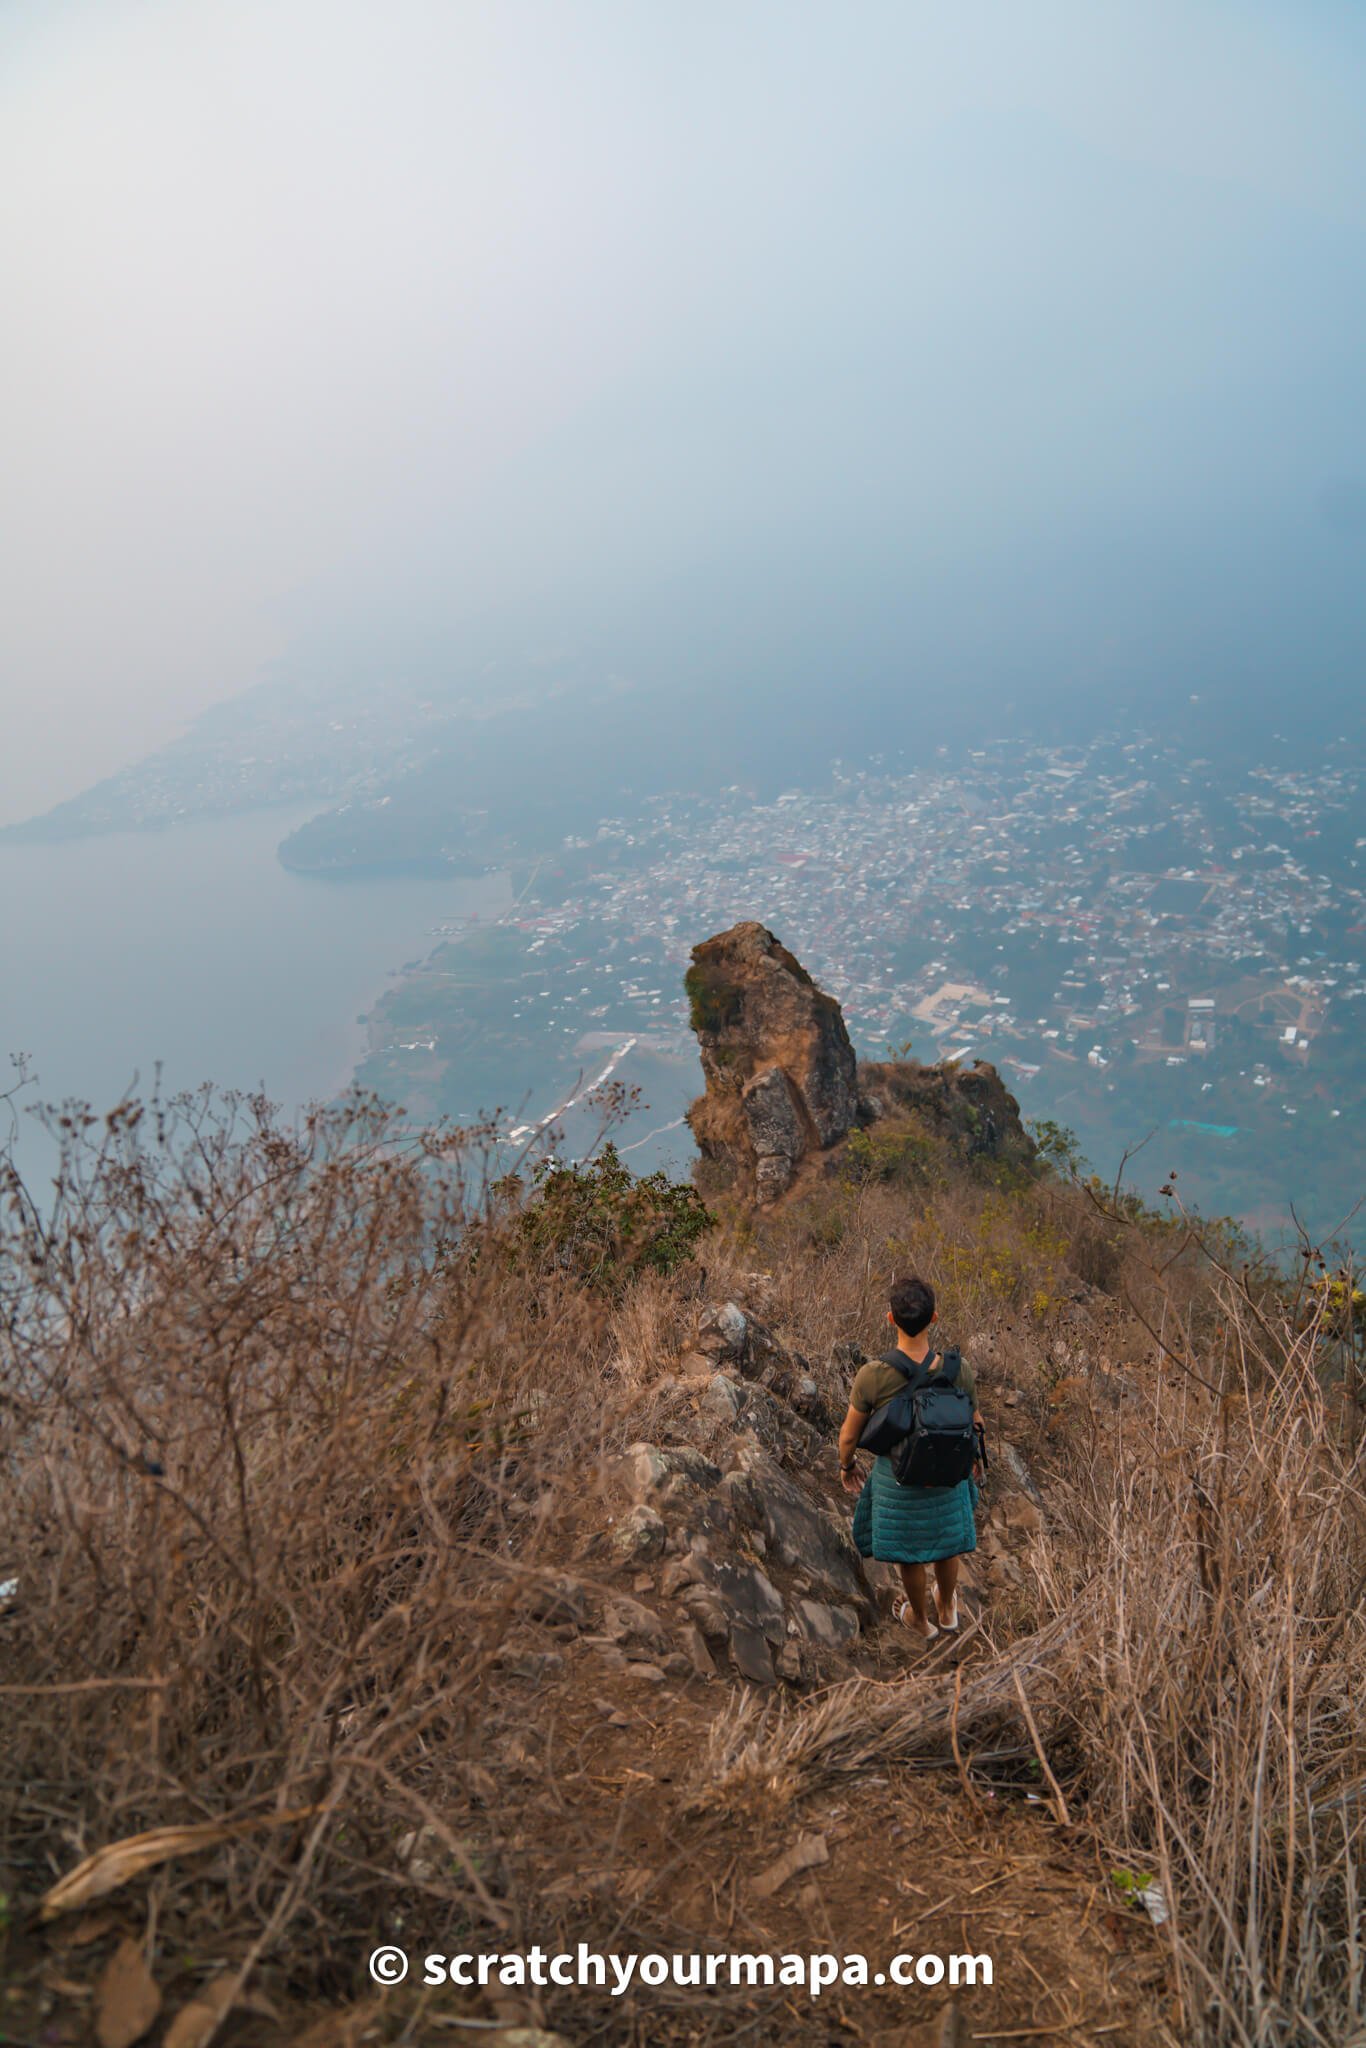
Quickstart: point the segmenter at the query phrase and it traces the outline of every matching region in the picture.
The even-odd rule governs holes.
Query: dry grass
[[[706,1799],[760,1806],[803,1798],[824,1782],[890,1761],[956,1761],[964,1772],[1034,1755],[1040,1788],[1067,1820],[1090,1827],[1119,1875],[1159,1877],[1173,1910],[1168,1930],[1188,2038],[1211,2046],[1366,2041],[1366,1941],[1362,1929],[1366,1802],[1366,1480],[1359,1412],[1330,1378],[1341,1343],[1313,1298],[1219,1267],[1223,1241],[1169,1263],[1189,1234],[1183,1222],[1155,1235],[1113,1215],[1114,1255],[1141,1333],[1154,1333],[1148,1357],[1117,1373],[1096,1370],[1105,1317],[1075,1339],[1065,1426],[1050,1439],[1046,1533],[1035,1544],[1025,1632],[986,1644],[954,1687],[932,1658],[923,1674],[890,1687],[853,1679],[808,1704],[778,1708],[740,1700],[715,1724]],[[973,1316],[1017,1380],[1040,1379],[1036,1321],[1020,1303],[995,1303],[983,1270],[1000,1262],[970,1190],[959,1190],[956,1220],[945,1209],[887,1232],[884,1205],[870,1230],[868,1206],[821,1261],[811,1297],[831,1294],[848,1314],[877,1297],[876,1250],[895,1263],[918,1243],[979,1246],[978,1269],[948,1269],[941,1307],[954,1334]],[[824,1333],[825,1301],[809,1320]]]
[[[1201,1359],[1214,1393],[1173,1368],[1111,1439],[1107,1457],[1078,1463],[1070,1481],[1074,1542],[1040,1561],[1043,1600],[1060,1617],[1082,1612],[1080,1672],[1064,1725],[1096,1818],[1117,1852],[1149,1861],[1177,1905],[1175,1953],[1190,2010],[1216,2041],[1349,2040],[1366,2017],[1360,1894],[1366,1806],[1366,1723],[1360,1683],[1366,1661],[1366,1492],[1358,1433],[1329,1408],[1319,1374],[1323,1329],[1270,1320],[1225,1282],[1221,1346]]]
[[[1366,1519],[1357,1413],[1328,1403],[1325,1323],[1266,1277],[1219,1273],[1201,1250],[1062,1186],[1009,1187],[940,1170],[918,1185],[832,1188],[760,1226],[736,1217],[703,1246],[705,1272],[641,1273],[607,1296],[517,1236],[526,1193],[489,1187],[480,1137],[410,1139],[372,1102],[282,1133],[261,1103],[205,1098],[72,1130],[57,1207],[41,1215],[11,1181],[0,1256],[0,1575],[19,1573],[20,1604],[3,1619],[0,1856],[27,1904],[86,1852],[151,1828],[297,1818],[232,1834],[149,1878],[151,1910],[189,1946],[207,1929],[246,1974],[271,1957],[275,1984],[300,2002],[354,1998],[358,1955],[419,1902],[431,1945],[544,1937],[548,1906],[526,1896],[506,1828],[526,1701],[503,1697],[498,1661],[539,1583],[594,1522],[593,1474],[660,1409],[659,1367],[688,1342],[700,1294],[758,1302],[840,1410],[848,1381],[831,1348],[851,1338],[882,1349],[881,1307],[892,1271],[917,1264],[938,1286],[943,1322],[997,1393],[1015,1389],[1049,1500],[1029,1584],[954,1683],[937,1663],[895,1685],[854,1679],[805,1704],[731,1703],[715,1719],[709,1757],[673,1760],[701,1789],[690,1819],[679,1793],[670,1887],[715,1861],[716,1808],[774,1827],[788,1804],[870,1767],[934,1759],[972,1791],[995,1757],[1039,1761],[1039,1783],[1073,1827],[1089,1829],[1115,1869],[1158,1874],[1174,1907],[1169,1932],[1187,2039],[1210,2048],[1366,2041],[1360,1879],[1366,1799]],[[618,1857],[618,1838],[560,1814],[581,1862]],[[617,1906],[589,1900],[577,1923],[610,1947]],[[725,2014],[708,2011],[695,2038],[727,2039]]]
[[[537,1557],[519,1531],[557,1475],[596,1466],[607,1426],[598,1390],[610,1353],[604,1304],[551,1267],[519,1268],[507,1258],[511,1221],[485,1228],[478,1141],[403,1141],[391,1117],[370,1103],[315,1117],[299,1135],[281,1133],[263,1104],[203,1097],[166,1111],[67,1132],[68,1156],[56,1209],[44,1217],[11,1182],[0,1276],[0,1563],[19,1575],[20,1603],[4,1620],[4,1742],[0,1746],[1,1857],[30,1898],[87,1850],[149,1828],[305,1810],[309,1818],[217,1851],[209,1888],[200,1861],[167,1866],[162,1911],[212,1908],[218,1938],[258,1956],[288,1950],[295,1989],[324,1996],[351,1987],[358,1934],[389,1925],[415,1883],[402,1844],[429,1824],[446,1851],[422,1878],[433,1921],[501,1929],[512,1911],[498,1870],[479,1863],[440,1815],[477,1758],[486,1679]],[[554,1329],[550,1359],[535,1338]]]

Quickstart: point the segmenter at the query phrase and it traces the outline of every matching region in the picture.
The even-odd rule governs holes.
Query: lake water
[[[510,904],[510,878],[314,881],[285,872],[274,855],[279,841],[317,807],[313,805],[191,823],[165,832],[120,834],[48,845],[0,844],[0,1072],[8,1076],[8,1054],[29,1053],[45,1100],[79,1096],[103,1112],[138,1082],[145,1090],[159,1061],[166,1091],[212,1082],[244,1088],[262,1086],[291,1113],[308,1100],[329,1097],[347,1082],[364,1042],[360,1022],[394,970],[430,951],[434,924],[474,913],[493,916]],[[23,1117],[16,1152],[26,1177],[44,1175],[52,1159],[47,1140]]]

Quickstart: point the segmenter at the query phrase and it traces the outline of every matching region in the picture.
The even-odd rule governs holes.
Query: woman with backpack
[[[894,1617],[926,1641],[958,1626],[957,1584],[960,1558],[976,1549],[975,1511],[984,1447],[972,1373],[955,1351],[940,1352],[931,1344],[930,1328],[937,1319],[933,1289],[919,1277],[909,1274],[892,1283],[888,1319],[896,1333],[896,1350],[861,1367],[853,1380],[848,1411],[839,1434],[839,1465],[843,1490],[858,1497],[851,1534],[862,1557],[897,1564],[906,1597],[894,1606]],[[864,1482],[854,1462],[859,1449],[872,1450],[875,1464]],[[928,1567],[933,1566],[935,1602],[931,1616]]]

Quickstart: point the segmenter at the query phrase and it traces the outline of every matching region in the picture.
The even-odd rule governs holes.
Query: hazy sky
[[[0,819],[33,811],[121,764],[319,637],[443,630],[489,607],[645,605],[652,589],[744,589],[750,606],[798,617],[816,589],[847,610],[914,620],[926,673],[1095,683],[1179,675],[1194,688],[1280,687],[1295,706],[1357,686],[1366,649],[1359,590],[1366,577],[1366,13],[1356,0],[851,0],[93,0],[10,0],[0,11],[0,258],[4,279],[0,560]]]

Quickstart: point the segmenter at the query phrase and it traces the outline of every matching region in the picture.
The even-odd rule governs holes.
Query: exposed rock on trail
[[[703,1311],[703,1330],[726,1328],[734,1343],[728,1363],[753,1362],[752,1342],[766,1348],[765,1384],[717,1370],[703,1380],[681,1375],[664,1399],[660,1420],[670,1441],[635,1443],[620,1460],[614,1482],[624,1506],[609,1541],[617,1554],[636,1564],[664,1556],[660,1590],[679,1604],[676,1638],[694,1670],[706,1675],[715,1652],[751,1683],[799,1682],[816,1674],[815,1650],[836,1651],[852,1643],[877,1607],[844,1517],[833,1511],[818,1477],[826,1444],[797,1406],[804,1398],[802,1376],[793,1373],[791,1355],[733,1302]],[[705,1452],[686,1440],[690,1433],[707,1446]],[[775,1389],[791,1388],[786,1400]]]

